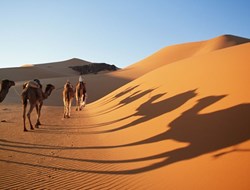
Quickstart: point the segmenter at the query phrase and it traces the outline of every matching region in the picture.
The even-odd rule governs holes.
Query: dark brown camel
[[[15,86],[15,82],[10,80],[4,79],[6,80],[2,80],[1,85],[0,98],[0,102],[2,102],[5,98],[8,92],[9,92],[9,88],[12,86]]]
[[[78,111],[82,110],[83,106],[84,107],[86,103],[86,87],[84,82],[78,82],[76,86],[76,91],[75,95],[76,99],[76,111],[80,110]]]
[[[31,113],[36,106],[37,116],[37,121],[35,125],[36,128],[38,128],[40,124],[41,126],[40,120],[41,110],[43,103],[44,100],[48,98],[50,95],[53,89],[55,89],[55,88],[52,84],[48,84],[44,92],[42,91],[42,87],[39,83],[38,87],[31,85],[24,84],[24,89],[21,95],[23,106],[23,119],[24,131],[27,131],[26,126],[26,110],[28,102],[28,100],[30,104],[30,108],[27,114],[31,130],[34,130],[33,125],[32,126],[30,115],[31,117]]]
[[[64,118],[70,118],[71,111],[71,107],[72,101],[74,97],[75,92],[72,84],[71,84],[68,80],[64,86],[63,95],[64,111]]]

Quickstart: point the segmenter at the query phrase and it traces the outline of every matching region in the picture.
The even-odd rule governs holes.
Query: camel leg
[[[78,96],[76,96],[76,110],[77,112],[80,108],[79,109],[80,105],[79,100],[80,100]]]
[[[79,97],[79,111],[83,110],[82,109],[82,97],[83,96]]]
[[[35,106],[35,104],[31,104],[30,107],[29,112],[28,110],[27,117],[28,117],[31,130],[34,130],[33,125],[32,126],[30,115],[31,117],[31,112],[32,112]]]
[[[37,121],[35,127],[38,128],[39,128],[39,125],[41,125],[40,119],[42,104],[43,106],[43,102],[42,102],[38,105],[36,105],[37,115]]]
[[[76,107],[76,111],[79,111],[79,100],[77,98],[76,103],[77,103]]]
[[[66,105],[64,105],[64,112],[63,117],[66,118]]]
[[[39,120],[39,107],[37,103],[36,105],[35,109],[36,108],[37,115],[37,119],[36,126]]]
[[[84,109],[82,108],[85,107],[85,93],[82,95],[80,101],[81,99],[80,104],[80,110]]]
[[[68,111],[69,103],[66,99],[64,102],[64,118],[68,118]]]
[[[42,106],[43,106],[43,102],[41,102],[39,106],[39,112],[38,123],[37,121],[38,125],[41,125],[40,119]]]
[[[78,100],[76,96],[76,111],[78,111]]]
[[[64,101],[64,118],[66,118],[68,114],[68,103],[65,99]]]
[[[81,111],[81,100],[82,99],[78,98],[78,111]]]
[[[86,103],[86,93],[84,93],[83,96],[83,101],[82,106],[85,107]]]
[[[65,110],[65,116],[66,118],[70,118],[70,100],[68,101],[66,101]]]
[[[82,101],[85,102],[86,94],[84,92]]]
[[[26,113],[27,103],[24,103],[23,106],[23,120],[24,132],[25,132],[29,131],[26,129]]]
[[[68,103],[68,118],[70,118],[71,112],[71,104],[72,100],[70,99]]]

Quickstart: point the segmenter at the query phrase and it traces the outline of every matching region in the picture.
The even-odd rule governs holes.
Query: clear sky
[[[209,39],[224,34],[231,34],[240,36],[250,38],[250,0],[135,0],[0,0],[0,67],[16,67],[26,64],[35,64],[66,60],[73,58],[78,58],[93,62],[105,62],[123,68],[136,62],[148,56],[166,46],[187,42],[197,41]]]

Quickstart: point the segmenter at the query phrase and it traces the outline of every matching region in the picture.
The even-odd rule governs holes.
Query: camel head
[[[55,86],[51,84],[47,84],[45,91],[45,93],[47,97],[50,96],[50,95],[53,89],[54,91],[55,87]]]
[[[72,88],[72,85],[71,84],[67,82],[65,85],[66,90],[67,89]]]
[[[15,82],[7,79],[3,80],[2,79],[1,85],[1,89],[7,89],[8,90],[11,86],[15,86]]]
[[[0,97],[0,102],[2,102],[5,98],[8,92],[10,87],[15,85],[14,81],[12,81],[5,79],[7,80],[2,80],[1,84]]]

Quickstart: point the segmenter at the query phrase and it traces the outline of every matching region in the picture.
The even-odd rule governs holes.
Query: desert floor
[[[16,86],[11,88],[6,98],[0,105],[0,189],[118,189],[181,190],[185,189],[198,190],[250,190],[250,121],[249,117],[250,109],[250,56],[249,52],[250,46],[249,39],[229,35],[225,35],[210,40],[183,44],[166,47],[145,59],[126,68],[118,71],[84,76],[88,91],[88,104],[81,112],[77,112],[73,105],[71,118],[63,120],[62,88],[67,79],[76,84],[79,76],[70,69],[70,65],[83,64],[82,60],[72,59],[64,62],[17,68],[0,69],[1,78],[10,78],[16,82]],[[31,131],[27,125],[29,132],[23,132],[22,109],[20,98],[23,82],[38,77],[43,84],[53,83],[56,88],[44,103],[41,119],[42,124],[40,128]],[[35,123],[36,115],[33,110],[31,122]]]

